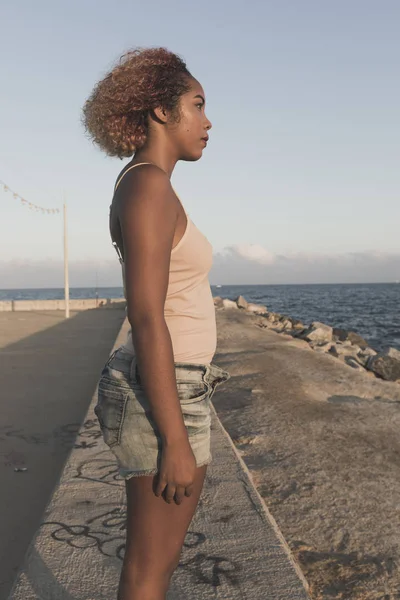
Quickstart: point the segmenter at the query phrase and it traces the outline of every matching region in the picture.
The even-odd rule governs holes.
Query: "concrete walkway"
[[[72,314],[70,319],[65,320],[63,312],[55,311],[29,312],[0,312],[0,553],[0,600],[7,597],[30,542],[40,524],[43,512],[58,481],[64,465],[86,413],[100,372],[125,316],[124,310],[92,310]]]
[[[180,564],[173,578],[168,600],[208,599],[289,600],[307,600],[306,584],[300,571],[294,563],[287,546],[252,482],[248,470],[213,410],[212,435],[213,462],[209,468],[199,505],[186,537]],[[125,491],[122,480],[118,476],[113,457],[103,442],[93,412],[95,400],[94,396],[57,488],[43,516],[42,523],[28,551],[25,562],[9,598],[15,600],[111,600],[115,598],[124,549],[125,533]],[[229,381],[216,395],[229,394]],[[116,341],[117,346],[125,336],[125,325]],[[224,367],[216,355],[215,362]]]

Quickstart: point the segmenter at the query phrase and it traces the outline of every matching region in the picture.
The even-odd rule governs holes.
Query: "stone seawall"
[[[319,353],[324,353],[339,360],[356,370],[364,372],[371,376],[400,384],[400,350],[391,347],[382,352],[378,352],[367,344],[368,342],[355,332],[333,327],[317,321],[312,322],[309,326],[289,316],[269,311],[266,306],[247,302],[243,296],[238,296],[235,301],[217,296],[214,300],[215,309],[238,309],[261,317],[257,323],[259,327],[272,330],[305,341],[309,344],[309,348]]]
[[[65,310],[65,300],[15,300],[11,301],[0,301],[0,312],[34,311],[61,310]],[[125,300],[118,298],[95,298],[91,299],[71,299],[69,302],[70,311],[95,309],[96,308],[104,308],[108,309],[123,308],[125,305]]]

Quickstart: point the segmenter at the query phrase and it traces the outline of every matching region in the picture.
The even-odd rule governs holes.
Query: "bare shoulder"
[[[132,169],[124,175],[116,191],[114,199],[119,214],[132,211],[138,211],[152,207],[156,210],[172,212],[177,211],[176,197],[169,178],[165,172],[157,166],[150,164],[142,164]]]

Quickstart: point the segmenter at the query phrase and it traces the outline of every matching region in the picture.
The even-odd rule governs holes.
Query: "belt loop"
[[[203,374],[203,380],[207,383],[209,383],[209,379],[208,377],[210,373],[210,366],[206,363],[205,365],[204,363],[205,371]]]
[[[109,357],[107,361],[106,366],[108,366],[111,362],[115,356],[117,352],[118,349],[117,349],[113,351]]]

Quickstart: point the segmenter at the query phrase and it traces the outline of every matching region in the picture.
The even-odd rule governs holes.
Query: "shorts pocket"
[[[98,399],[94,411],[98,419],[103,434],[103,438],[105,442],[110,448],[120,443],[122,428],[126,411],[126,407],[129,397],[129,389],[110,383],[103,382],[100,380],[98,388]]]
[[[210,391],[210,387],[208,383],[202,380],[196,381],[189,381],[177,380],[176,383],[178,392],[178,396],[181,404],[193,403],[194,402],[199,402],[205,399],[208,395]]]

